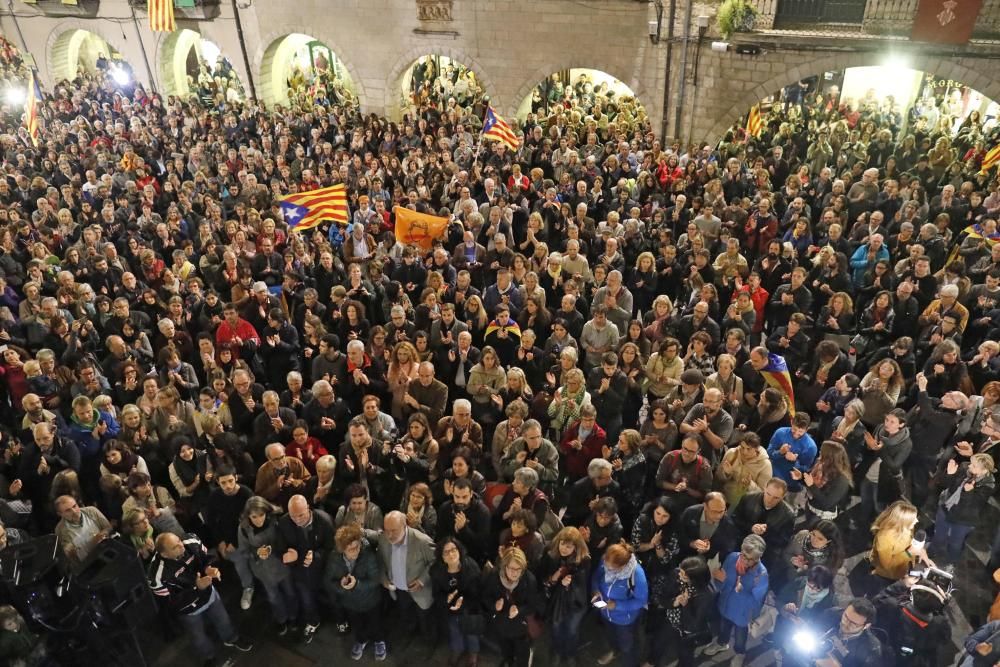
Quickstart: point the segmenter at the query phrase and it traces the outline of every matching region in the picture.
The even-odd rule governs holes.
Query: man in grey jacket
[[[383,584],[398,605],[402,628],[401,636],[413,637],[416,630],[420,635],[428,638],[430,647],[434,645],[433,630],[430,621],[433,602],[430,574],[430,568],[434,560],[434,542],[421,532],[407,526],[405,514],[399,511],[391,511],[384,519],[384,532],[379,536],[378,548]]]

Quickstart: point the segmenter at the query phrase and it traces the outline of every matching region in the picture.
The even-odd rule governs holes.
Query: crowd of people
[[[542,645],[548,665],[576,665],[586,623],[603,626],[598,664],[689,665],[715,655],[738,667],[758,644],[779,664],[857,667],[943,664],[954,657],[947,615],[955,565],[990,588],[991,571],[964,550],[992,499],[1000,425],[998,182],[978,169],[987,145],[975,113],[960,124],[907,117],[889,101],[847,105],[821,93],[766,112],[762,136],[709,145],[662,146],[635,100],[597,94],[585,85],[563,88],[518,125],[520,149],[479,140],[483,102],[427,101],[400,123],[365,115],[320,77],[286,109],[218,98],[210,104],[121,89],[98,72],[60,83],[45,96],[39,146],[25,133],[21,108],[1,107],[4,180],[0,180],[0,478],[0,552],[54,532],[63,569],[83,568],[107,539],[122,541],[145,566],[161,619],[188,638],[191,652],[211,665],[227,651],[252,651],[236,615],[266,605],[271,640],[309,643],[324,623],[351,637],[350,658],[420,655],[446,641],[451,665],[476,666],[485,646],[512,667],[527,666]],[[43,631],[14,595],[0,611],[0,656],[16,665],[52,664]],[[282,217],[281,196],[345,183],[350,221],[298,231]],[[394,236],[395,205],[449,218],[446,234],[428,247],[405,245]],[[965,665],[995,665],[1000,653],[1000,609],[959,648]],[[849,594],[833,582],[844,572],[846,531],[871,537]],[[4,41],[0,59],[7,81],[26,78],[17,51]]]

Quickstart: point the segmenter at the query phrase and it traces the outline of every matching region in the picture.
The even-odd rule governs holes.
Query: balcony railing
[[[867,4],[866,0],[778,0],[774,23],[775,28],[779,29],[789,26],[820,23],[861,24],[864,17]]]
[[[58,17],[69,17],[90,18],[97,15],[100,7],[100,0],[78,0],[75,2],[65,2],[62,0],[31,0],[24,3],[35,8],[43,14],[47,16]]]
[[[779,30],[783,32],[803,32],[850,36],[900,38],[909,36],[920,0],[749,0],[759,11],[755,26],[756,30]],[[973,33],[973,39],[991,41],[1000,39],[1000,0],[983,0]]]

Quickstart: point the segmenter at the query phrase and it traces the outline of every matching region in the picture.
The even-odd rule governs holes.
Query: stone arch
[[[719,141],[728,129],[740,120],[755,103],[777,91],[805,77],[829,71],[882,64],[877,53],[846,53],[838,55],[819,57],[789,69],[756,86],[750,91],[738,97],[726,107],[726,111],[713,125],[706,138],[713,145]],[[991,99],[1000,99],[1000,82],[982,75],[980,71],[953,58],[937,58],[919,55],[908,57],[907,68],[964,82]]]
[[[126,53],[118,45],[121,35],[114,38],[104,29],[104,25],[97,21],[86,23],[86,28],[80,28],[81,23],[77,20],[66,20],[58,23],[49,34],[46,43],[45,55],[46,61],[46,71],[52,83],[65,79],[75,79],[79,55],[80,40],[84,38],[87,33],[93,34],[102,39],[120,53]]]
[[[269,104],[288,102],[286,91],[276,89],[273,83],[273,59],[278,48],[286,38],[294,34],[301,34],[311,36],[327,45],[347,71],[353,85],[361,111],[367,110],[370,102],[364,83],[351,59],[332,41],[320,35],[314,30],[315,26],[295,25],[287,25],[283,28],[271,31],[261,37],[252,61],[257,75],[257,90],[259,98]]]
[[[509,117],[514,117],[522,102],[540,82],[554,73],[574,69],[591,69],[603,72],[616,78],[630,88],[636,97],[649,111],[652,100],[647,100],[647,92],[642,78],[638,76],[624,77],[612,67],[602,65],[595,66],[587,62],[574,61],[553,66],[538,67],[518,90],[513,100],[508,101],[507,110]]]
[[[430,55],[445,56],[474,71],[482,86],[495,105],[499,104],[496,95],[497,89],[493,78],[481,62],[465,50],[450,44],[416,46],[403,53],[396,61],[390,70],[386,80],[385,97],[384,107],[388,116],[393,117],[397,116],[399,111],[396,95],[403,77],[419,58]]]
[[[207,30],[188,28],[178,25],[178,29],[169,33],[157,33],[158,37],[154,46],[155,60],[156,65],[154,74],[157,78],[158,88],[166,94],[172,94],[186,97],[190,92],[183,63],[178,60],[181,55],[186,58],[191,48],[195,47],[200,39],[210,42],[220,49],[221,53],[228,58],[236,72],[241,85],[244,83],[239,75],[239,63],[234,61],[222,48],[220,42],[213,38]]]

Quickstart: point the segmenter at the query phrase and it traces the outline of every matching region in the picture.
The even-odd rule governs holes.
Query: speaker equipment
[[[122,618],[132,629],[156,616],[155,603],[147,581],[145,569],[136,551],[132,546],[115,539],[106,539],[95,547],[75,576],[75,585],[90,595],[95,604],[95,610],[100,616]]]
[[[24,586],[34,584],[44,577],[56,565],[58,544],[55,534],[45,535],[20,544],[9,546],[0,553],[0,581],[11,586]]]

